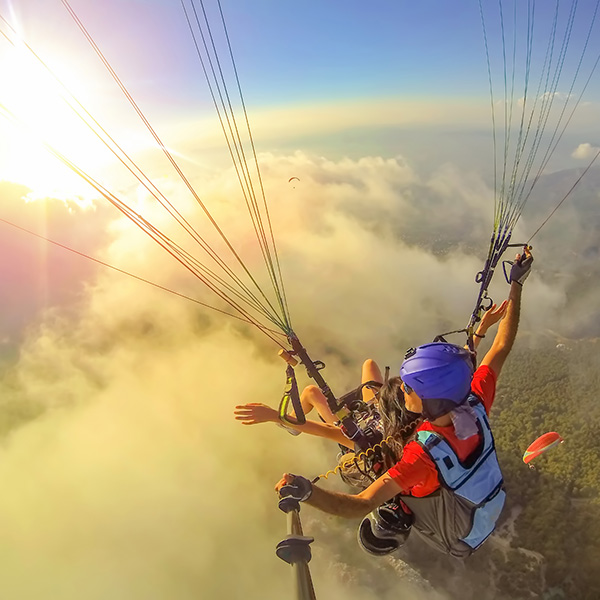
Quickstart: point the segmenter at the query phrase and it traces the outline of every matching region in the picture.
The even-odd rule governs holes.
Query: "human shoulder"
[[[471,391],[484,406],[488,415],[495,398],[496,385],[497,381],[497,376],[494,370],[487,365],[481,365],[474,373],[471,385]]]
[[[475,370],[472,381],[472,389],[473,387],[473,383],[483,379],[492,381],[495,385],[497,381],[497,375],[493,369],[488,365],[484,364],[481,365]]]

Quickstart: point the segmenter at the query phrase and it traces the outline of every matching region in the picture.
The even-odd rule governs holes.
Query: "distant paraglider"
[[[529,465],[530,468],[535,469],[534,465],[529,463],[534,459],[548,450],[564,442],[562,437],[556,432],[548,432],[539,437],[528,447],[523,456],[523,462]]]
[[[288,183],[292,182],[294,180],[300,181],[298,177],[291,177],[288,181]]]

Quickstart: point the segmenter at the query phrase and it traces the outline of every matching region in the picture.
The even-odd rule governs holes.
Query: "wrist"
[[[520,295],[522,293],[523,285],[524,284],[517,282],[519,281],[513,281],[511,282],[510,295],[512,296],[516,294],[516,295]]]
[[[285,426],[291,426],[292,422],[288,421],[284,418],[282,418],[278,411],[274,410],[271,416],[268,420],[272,422],[282,424]],[[290,416],[292,419],[294,418]]]

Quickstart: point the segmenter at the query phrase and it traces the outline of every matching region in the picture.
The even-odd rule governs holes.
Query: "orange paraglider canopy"
[[[551,448],[563,442],[563,438],[556,432],[548,432],[539,437],[528,447],[523,456],[523,461],[527,464],[534,459]]]
[[[294,176],[295,177],[291,177],[288,181],[288,183],[292,181],[292,180],[296,180],[300,181],[299,178]]]

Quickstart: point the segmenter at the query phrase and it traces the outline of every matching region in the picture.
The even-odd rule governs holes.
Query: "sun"
[[[24,46],[10,46],[6,43],[0,58],[0,145],[0,178],[25,185],[31,189],[36,196],[79,197],[85,202],[98,195],[88,184],[52,154],[52,149],[62,154],[86,172],[96,176],[103,173],[116,162],[116,158],[87,125],[89,118],[57,78]],[[85,74],[71,74],[68,80],[77,81],[78,93],[86,88]],[[94,82],[88,82],[88,87],[93,90]],[[66,69],[61,68],[61,76]]]

